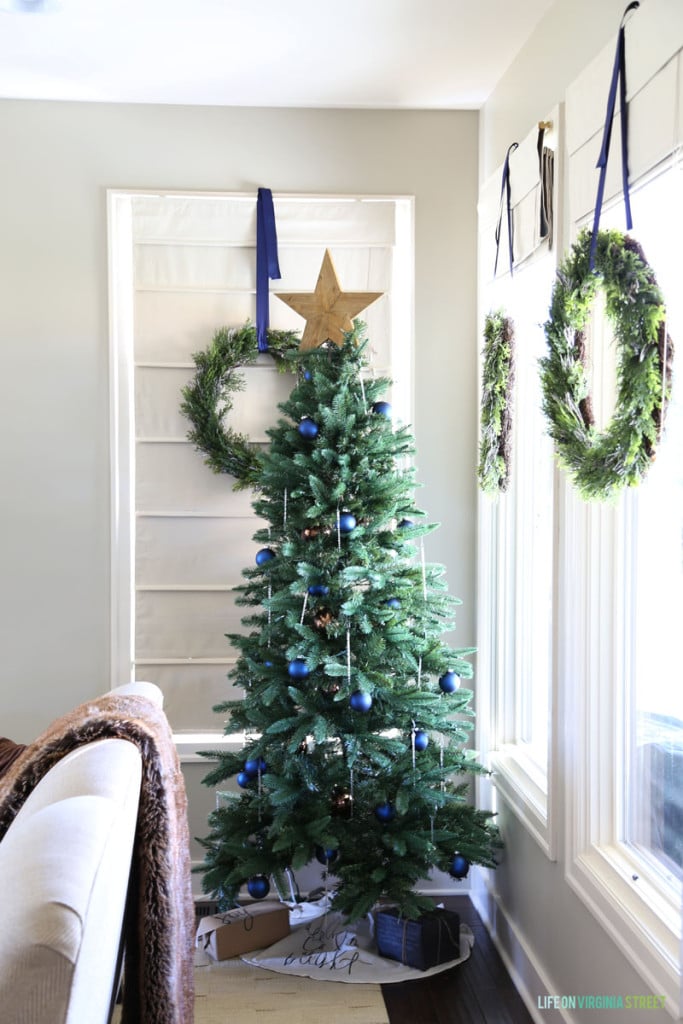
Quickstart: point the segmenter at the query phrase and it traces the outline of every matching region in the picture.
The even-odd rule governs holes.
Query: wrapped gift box
[[[196,935],[196,945],[205,951],[215,960],[224,960],[251,951],[268,947],[290,933],[289,912],[287,907],[272,902],[251,905],[234,909],[225,913],[203,918],[199,923]]]
[[[375,914],[375,937],[380,955],[422,970],[460,958],[460,922],[458,914],[444,909],[435,909],[413,920],[400,917],[397,909],[386,909]]]

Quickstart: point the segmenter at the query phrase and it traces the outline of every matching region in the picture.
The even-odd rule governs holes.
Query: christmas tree
[[[245,570],[237,602],[253,610],[242,620],[247,632],[228,636],[240,655],[230,677],[245,697],[220,704],[215,710],[227,716],[226,733],[245,732],[243,753],[212,752],[217,764],[204,781],[213,787],[235,777],[240,790],[210,815],[210,835],[204,839],[203,889],[230,907],[244,882],[253,898],[267,895],[271,876],[282,893],[287,875],[316,858],[332,873],[333,907],[355,921],[379,902],[395,904],[409,918],[434,905],[416,891],[416,883],[434,867],[463,878],[471,862],[492,866],[499,838],[490,814],[468,804],[469,775],[484,770],[466,746],[472,726],[471,692],[460,684],[471,677],[470,649],[453,649],[442,638],[452,626],[456,600],[448,595],[442,566],[425,563],[423,538],[435,528],[415,505],[414,444],[408,428],[394,426],[385,394],[390,381],[369,377],[360,324],[340,344],[327,344],[294,354],[299,381],[280,409],[284,416],[270,432],[253,510],[270,525],[256,532],[255,566]]]

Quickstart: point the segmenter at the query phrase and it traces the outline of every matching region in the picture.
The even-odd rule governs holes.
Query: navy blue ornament
[[[391,419],[392,413],[392,408],[389,402],[383,401],[378,401],[373,404],[372,409],[373,412]]]
[[[339,517],[339,528],[341,533],[348,534],[352,532],[357,527],[357,521],[354,515],[349,512],[342,512]]]
[[[399,610],[401,607],[401,602],[397,597],[392,597],[386,601],[386,605],[390,608],[394,610]]]
[[[334,863],[339,858],[339,851],[335,849],[323,848],[320,846],[316,846],[315,853],[316,860],[322,864],[328,866]]]
[[[265,761],[262,757],[249,759],[244,763],[244,771],[251,777],[256,776],[259,772],[264,773],[267,771],[267,765]]]
[[[423,730],[416,730],[414,737],[414,746],[416,751],[423,751],[427,748],[429,741],[429,736],[427,732]]]
[[[265,875],[257,875],[251,877],[247,883],[247,889],[251,897],[255,899],[262,899],[266,897],[270,890],[270,885],[268,880]]]
[[[304,417],[297,426],[297,430],[302,437],[308,440],[314,439],[319,434],[319,426],[309,417]]]
[[[460,687],[460,677],[454,672],[450,670],[439,678],[439,685],[442,691],[446,693],[452,693]]]
[[[308,594],[311,596],[327,596],[329,593],[329,587],[325,585],[321,584],[315,584],[308,587]]]
[[[462,879],[466,877],[469,871],[470,865],[469,861],[463,855],[456,853],[453,857],[449,866],[449,874],[456,879]]]
[[[310,670],[304,659],[298,658],[288,663],[288,672],[289,676],[295,679],[303,679],[309,676]]]
[[[395,817],[395,810],[393,806],[390,802],[386,801],[383,803],[378,805],[375,809],[375,815],[378,820],[383,823],[388,823]]]
[[[252,780],[252,776],[245,771],[242,771],[237,774],[236,779],[237,783],[241,788],[245,788],[249,786]]]
[[[409,529],[414,527],[415,523],[411,520],[404,518],[398,524],[399,529]]]
[[[255,559],[257,566],[262,566],[275,557],[275,552],[269,548],[261,548],[256,554]]]
[[[368,712],[372,705],[372,698],[370,694],[360,690],[356,690],[351,696],[349,702],[352,709],[356,711],[364,712]]]

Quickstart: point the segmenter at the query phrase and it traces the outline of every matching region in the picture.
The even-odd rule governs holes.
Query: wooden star
[[[299,349],[306,351],[320,346],[329,340],[340,346],[344,340],[344,333],[353,330],[352,318],[383,295],[383,293],[357,292],[342,292],[329,251],[326,250],[324,255],[315,290],[311,293],[275,294],[285,303],[306,319],[306,324]]]

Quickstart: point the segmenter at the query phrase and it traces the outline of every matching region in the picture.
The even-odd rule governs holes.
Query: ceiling
[[[0,96],[7,98],[257,106],[381,108],[478,108],[486,99],[553,0],[337,0],[133,0],[0,0]]]

